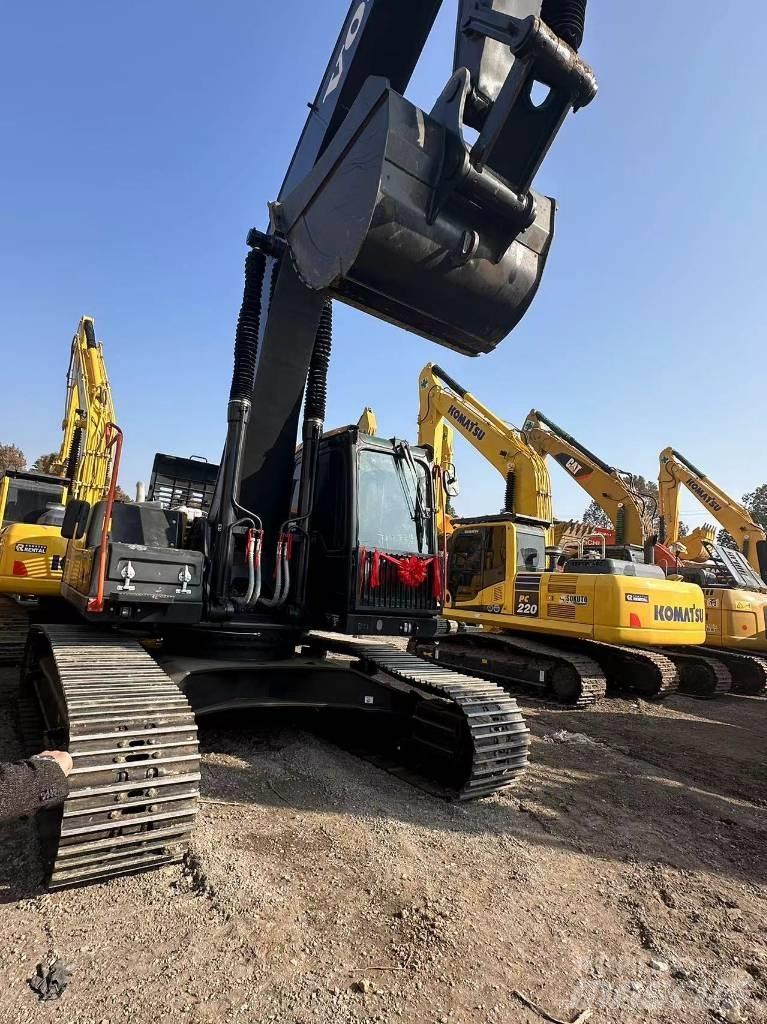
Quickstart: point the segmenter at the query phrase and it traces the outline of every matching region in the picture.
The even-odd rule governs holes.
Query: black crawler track
[[[180,690],[136,640],[82,626],[33,626],[22,670],[20,716],[26,729],[42,729],[41,743],[70,750],[75,765],[70,777],[70,793],[62,809],[40,817],[43,852],[51,889],[81,884],[139,871],[182,859],[198,810],[200,774],[196,724],[189,705]]]
[[[19,664],[22,659],[30,621],[27,611],[13,600],[6,597],[0,597],[0,664]]]
[[[46,746],[68,749],[75,761],[64,809],[38,816],[50,888],[79,885],[178,861],[184,855],[198,809],[200,772],[196,721],[186,697],[138,640],[86,626],[32,626],[22,670],[19,717],[28,750]],[[524,773],[528,762],[529,732],[516,702],[496,684],[426,663],[394,646],[340,637],[320,639],[326,650],[353,658],[355,668],[404,693],[411,710],[401,744],[404,765],[431,778],[438,778],[446,794],[462,801],[482,798],[509,787]]]
[[[371,675],[392,677],[420,696],[410,720],[410,729],[404,752],[408,762],[425,766],[430,777],[441,776],[453,797],[459,800],[472,800],[491,795],[515,783],[528,766],[529,732],[515,700],[494,683],[427,662],[390,644],[322,635],[322,644],[330,652],[354,656],[358,668]]]
[[[466,668],[513,688],[521,686],[533,687],[560,701],[569,689],[571,696],[562,702],[585,708],[608,692],[631,691],[646,699],[662,699],[677,691],[680,682],[678,670],[668,657],[655,651],[587,639],[571,638],[547,634],[544,639],[533,639],[526,634],[515,632],[493,634],[480,631],[439,636],[440,662],[444,660],[443,647],[465,652],[491,643],[498,649],[501,644],[507,644],[510,674],[505,676],[500,664],[495,672],[493,666],[483,667],[473,659],[466,661]],[[571,678],[569,685],[554,687],[545,678],[537,682],[529,679],[529,668],[535,668],[531,658],[540,658],[541,670],[545,672],[546,659],[552,670],[558,665],[569,671]],[[410,645],[425,651],[434,642],[413,640]],[[522,658],[516,657],[514,647],[522,653]],[[582,684],[578,688],[578,676]]]
[[[756,696],[763,695],[767,692],[767,659],[756,655],[716,648],[705,648],[707,659],[722,665],[728,671],[731,678],[731,692],[736,694]]]
[[[578,649],[588,653],[600,664],[607,674],[609,687],[618,690],[629,690],[646,699],[662,699],[677,691],[680,680],[677,668],[667,656],[654,651],[622,645],[615,645],[593,640],[578,641]]]
[[[679,688],[682,693],[704,699],[712,699],[729,693],[732,685],[732,676],[727,666],[717,658],[707,656],[699,649],[671,649],[667,653],[678,669],[680,681]]]
[[[478,632],[443,635],[434,640],[411,639],[408,650],[412,653],[446,667],[470,671],[505,686],[522,687],[577,708],[589,707],[606,695],[607,678],[597,662],[584,654],[557,650],[548,645],[519,634],[498,634]]]

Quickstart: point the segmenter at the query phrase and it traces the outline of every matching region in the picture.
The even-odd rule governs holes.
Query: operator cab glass
[[[545,538],[541,531],[517,528],[516,533],[516,566],[518,572],[542,572],[546,569]]]
[[[14,475],[9,480],[7,498],[2,523],[2,527],[15,523],[34,524],[39,523],[49,510],[50,505],[62,505],[64,496],[64,484],[48,480]]]
[[[428,554],[433,551],[431,510],[428,504],[427,472],[425,464],[388,451],[362,449],[359,454],[358,506],[359,510],[358,541],[361,548],[400,553]]]
[[[63,523],[65,512],[65,506],[60,503],[49,503],[46,510],[36,521],[38,525],[49,526],[60,528]]]

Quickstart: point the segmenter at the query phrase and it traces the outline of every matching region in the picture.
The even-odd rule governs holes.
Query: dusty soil
[[[707,704],[676,696],[660,707],[613,699],[588,712],[568,712],[523,699],[533,734],[533,765],[520,788],[472,806],[443,803],[318,738],[290,718],[219,721],[202,725],[203,801],[193,852],[185,865],[58,895],[41,893],[33,828],[25,821],[0,832],[0,1021],[93,1024],[164,1021],[317,1024],[355,1022],[538,1023],[543,1018],[513,995],[515,989],[565,1021],[590,1008],[596,1024],[635,1022],[763,1021],[767,1015],[767,700],[731,697]],[[37,964],[52,954],[62,957],[73,969],[71,984],[60,1001],[41,1003],[27,986]],[[19,754],[10,718],[14,672],[0,671],[0,758]]]

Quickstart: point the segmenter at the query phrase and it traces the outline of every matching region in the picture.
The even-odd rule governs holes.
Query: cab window
[[[532,530],[516,529],[516,566],[518,572],[542,572],[545,567],[545,539],[542,533]]]

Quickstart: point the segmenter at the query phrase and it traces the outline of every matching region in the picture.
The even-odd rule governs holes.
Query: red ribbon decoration
[[[396,566],[398,579],[403,585],[412,588],[420,586],[426,580],[429,568],[433,567],[432,593],[435,598],[442,599],[442,588],[440,556],[436,555],[427,556],[409,555],[401,559],[375,550],[372,553],[370,577],[369,585],[372,590],[380,587],[380,572],[381,562],[384,561]],[[364,564],[363,558],[367,558],[367,552],[363,549],[360,553],[360,563]]]

